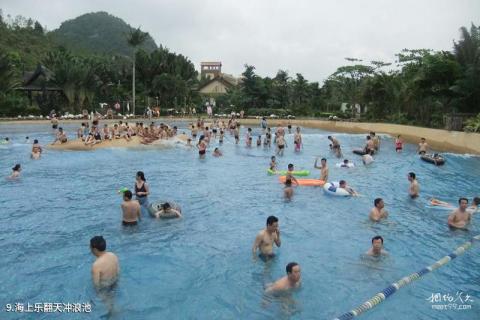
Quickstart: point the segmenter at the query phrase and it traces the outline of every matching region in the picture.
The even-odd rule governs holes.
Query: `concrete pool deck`
[[[270,126],[274,127],[278,125],[286,126],[289,122],[293,126],[298,126],[321,129],[335,132],[358,133],[363,133],[367,134],[371,131],[381,134],[388,134],[394,137],[400,134],[405,142],[417,144],[422,136],[426,138],[427,142],[433,149],[441,151],[447,151],[480,155],[480,133],[469,133],[457,131],[451,131],[412,126],[382,123],[375,123],[319,120],[303,119],[288,120],[284,119],[267,119]],[[85,150],[108,147],[132,147],[140,145],[139,139],[134,139],[130,142],[121,139],[110,142],[98,144],[92,147],[83,145],[80,141],[73,140],[61,145],[49,146],[57,149]],[[0,124],[16,124],[20,125],[37,124],[50,124],[49,120],[14,120],[10,121],[0,121]],[[195,122],[197,118],[166,118],[155,118],[151,120],[157,122],[162,121],[166,122],[177,121]],[[243,125],[259,126],[261,119],[240,119],[240,123]],[[60,120],[60,125],[63,123],[80,123],[86,120]],[[134,122],[139,121],[148,122],[148,119],[129,119],[124,121]],[[111,123],[117,122],[122,119],[117,120],[101,120],[102,122]],[[210,118],[205,120],[210,122]],[[229,119],[223,119],[225,122]]]

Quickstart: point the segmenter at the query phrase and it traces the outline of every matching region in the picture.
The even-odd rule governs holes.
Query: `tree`
[[[132,99],[133,113],[135,116],[135,105],[136,107],[135,100],[135,67],[136,53],[136,49],[142,44],[143,44],[149,35],[149,34],[144,32],[140,30],[140,27],[138,28],[130,31],[130,32],[127,39],[128,44],[133,48],[133,54],[132,81]]]
[[[41,24],[37,21],[35,21],[34,27],[34,31],[40,34],[43,34],[44,32],[44,30]]]

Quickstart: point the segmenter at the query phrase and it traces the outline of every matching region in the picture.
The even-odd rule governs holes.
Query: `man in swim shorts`
[[[419,185],[417,180],[416,179],[416,174],[413,172],[409,172],[408,177],[407,175],[409,182],[410,180],[410,184],[408,192],[409,192],[409,196],[413,199],[417,198],[419,195]]]
[[[130,226],[137,225],[139,220],[141,220],[141,208],[139,202],[135,200],[132,200],[133,195],[131,191],[128,190],[123,193],[123,204],[122,202],[121,207],[123,215],[122,225],[126,226]]]
[[[286,146],[286,142],[283,135],[278,135],[277,138],[277,155],[282,155],[283,157],[284,150]]]
[[[277,247],[281,247],[280,231],[278,225],[278,218],[274,216],[268,216],[266,223],[266,228],[260,231],[256,237],[253,246],[252,250],[254,257],[256,254],[258,248],[262,256],[267,257],[274,257],[273,248],[273,244],[275,243]]]
[[[294,166],[293,164],[289,164],[286,176],[286,180],[289,179],[293,182],[298,186],[299,184],[296,178],[293,176]]]
[[[321,172],[319,180],[322,180],[326,182],[328,181],[328,177],[329,171],[327,166],[327,162],[326,158],[322,158],[321,161],[321,166],[317,166],[318,156],[315,161],[314,167],[321,170]]]
[[[52,143],[53,146],[58,140],[62,144],[67,142],[67,137],[65,133],[64,132],[62,127],[58,128],[58,131],[56,135],[56,139]]]
[[[427,153],[428,151],[428,147],[429,147],[427,143],[425,138],[421,138],[421,140],[419,144],[418,145],[417,150],[418,154],[423,155]]]
[[[388,213],[384,208],[384,202],[382,198],[376,198],[374,201],[374,207],[371,209],[369,217],[372,220],[376,222],[380,221],[380,220],[388,217]]]
[[[364,151],[366,154],[372,152],[370,151],[375,151],[375,147],[374,142],[369,134],[366,138],[366,144],[364,148]]]
[[[99,289],[107,287],[111,287],[117,281],[120,271],[118,258],[115,254],[106,251],[106,243],[105,239],[101,236],[96,236],[90,239],[90,248],[92,253],[96,256],[96,260],[92,266],[92,279],[95,287]]]
[[[459,208],[453,211],[448,218],[448,225],[453,228],[463,229],[467,229],[466,226],[470,223],[471,219],[471,213],[466,210],[468,205],[468,199],[466,198],[460,198],[458,202],[459,202]]]
[[[370,256],[376,256],[376,257],[384,255],[388,255],[388,254],[383,248],[383,243],[384,241],[382,237],[380,236],[376,236],[371,239],[372,244],[372,247],[368,250],[366,254]]]
[[[295,262],[290,262],[286,267],[286,271],[287,275],[283,277],[267,287],[266,293],[273,293],[295,289],[301,286],[301,270],[299,264]]]

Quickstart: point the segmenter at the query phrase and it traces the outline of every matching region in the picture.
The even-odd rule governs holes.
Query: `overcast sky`
[[[331,0],[327,1],[239,0],[235,1],[217,0],[133,0],[49,0],[44,2],[36,0],[0,0],[0,6],[4,14],[17,15],[34,18],[51,30],[58,28],[62,21],[90,12],[105,11],[121,18],[134,27],[140,26],[152,36],[156,42],[190,58],[198,70],[201,61],[222,61],[222,71],[236,76],[242,73],[246,63],[254,65],[259,75],[273,77],[279,69],[287,70],[291,76],[301,72],[309,81],[323,81],[340,66],[346,64],[345,57],[393,62],[396,54],[403,49],[429,48],[437,50],[452,50],[452,40],[458,40],[460,26],[480,25],[480,0]]]

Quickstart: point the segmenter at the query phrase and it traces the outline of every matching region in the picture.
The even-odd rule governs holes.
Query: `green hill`
[[[133,28],[121,19],[104,12],[97,12],[82,15],[74,19],[63,22],[59,28],[50,33],[54,40],[59,44],[74,51],[101,53],[110,54],[131,55],[132,49],[128,44],[126,39],[128,34]],[[140,48],[148,52],[155,50],[157,46],[152,38],[149,36]]]

